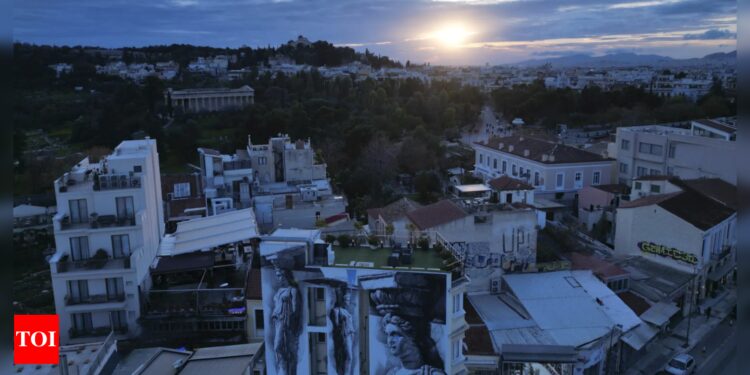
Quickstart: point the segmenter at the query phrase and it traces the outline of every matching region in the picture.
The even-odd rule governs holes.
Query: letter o
[[[40,331],[38,331],[31,334],[31,342],[33,346],[38,347],[42,347],[46,346],[47,341],[47,337],[45,333]],[[41,344],[37,344],[36,339],[37,335],[41,335],[42,339],[42,343]]]

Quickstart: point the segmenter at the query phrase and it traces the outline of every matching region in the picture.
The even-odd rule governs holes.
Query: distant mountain
[[[601,56],[593,56],[582,54],[578,54],[559,57],[528,60],[509,65],[525,67],[535,67],[547,64],[559,68],[582,67],[600,68],[609,67],[625,67],[646,66],[665,67],[670,66],[730,64],[736,63],[736,51],[725,53],[715,53],[707,55],[702,58],[680,59],[657,55],[641,55],[633,53],[623,53],[609,54]]]

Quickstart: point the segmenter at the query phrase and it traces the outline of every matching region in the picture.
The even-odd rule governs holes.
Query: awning
[[[645,323],[640,324],[640,325],[624,334],[620,339],[638,352],[644,346],[648,343],[657,335],[658,331],[657,329]]]
[[[502,360],[505,362],[528,362],[551,363],[575,363],[577,360],[577,352],[575,348],[571,346],[559,345],[530,345],[502,344]]]
[[[207,269],[213,267],[215,258],[214,252],[201,252],[197,252],[168,257],[157,257],[152,267],[151,272],[152,275],[178,272],[184,272]]]
[[[658,302],[640,316],[641,319],[658,327],[663,327],[669,320],[673,316],[681,309],[674,304],[675,303]]]

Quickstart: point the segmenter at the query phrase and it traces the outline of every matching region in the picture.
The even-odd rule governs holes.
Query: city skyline
[[[584,0],[558,1],[489,0],[400,2],[396,1],[354,2],[317,1],[307,2],[271,0],[238,0],[204,1],[199,0],[115,1],[104,4],[84,0],[64,3],[45,2],[17,4],[14,14],[14,41],[39,44],[96,46],[115,48],[178,43],[235,48],[245,45],[253,47],[277,46],[300,35],[363,51],[368,50],[400,61],[452,65],[506,64],[526,60],[580,54],[598,55],[622,52],[663,55],[675,58],[701,57],[714,52],[728,52],[736,49],[737,10],[736,2],[722,0],[709,3],[689,0],[666,0],[613,2]]]

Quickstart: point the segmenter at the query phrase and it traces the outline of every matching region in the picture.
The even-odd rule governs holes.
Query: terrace
[[[411,249],[410,255],[408,249],[386,248],[352,247],[345,248],[339,247],[334,247],[334,266],[341,267],[375,268],[401,270],[418,270],[441,271],[448,272],[458,268],[458,262],[450,253],[433,248],[425,250],[420,248]]]

